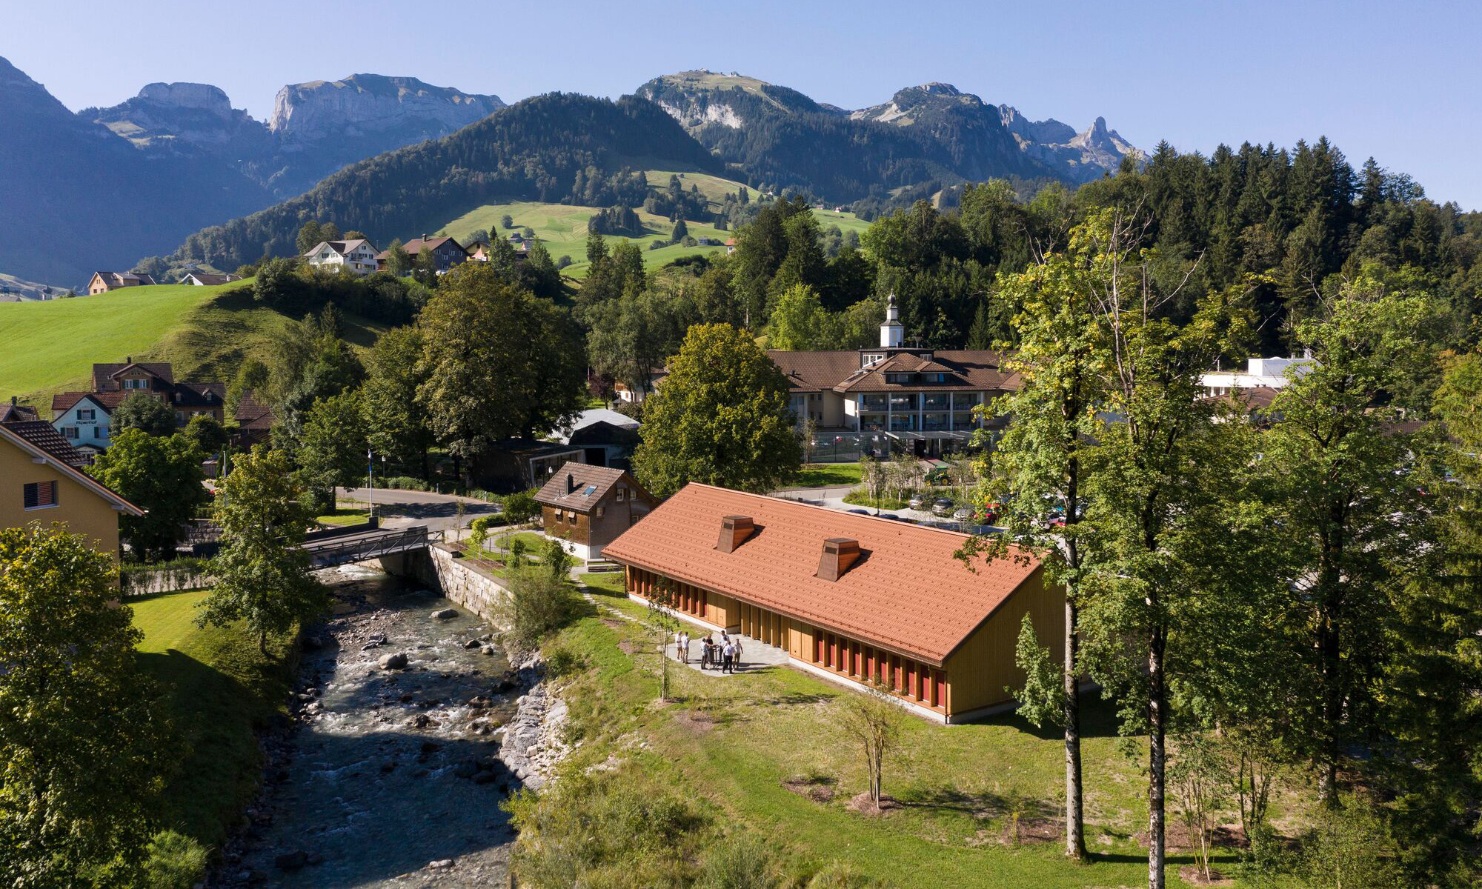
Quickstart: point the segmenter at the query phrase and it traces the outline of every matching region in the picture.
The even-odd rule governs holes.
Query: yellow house
[[[20,527],[34,521],[43,524],[66,523],[70,532],[81,535],[94,542],[99,551],[117,556],[119,552],[118,515],[122,513],[134,516],[144,515],[142,510],[69,463],[70,446],[57,435],[52,441],[41,434],[31,434],[22,426],[0,423],[0,527]]]

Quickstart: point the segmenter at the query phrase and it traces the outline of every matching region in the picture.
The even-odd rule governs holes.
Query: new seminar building
[[[845,683],[881,682],[921,713],[952,723],[984,714],[1012,700],[1005,688],[1022,684],[1023,677],[1013,661],[1022,617],[1029,613],[1042,642],[1060,658],[1064,622],[1064,590],[1045,584],[1040,562],[1025,551],[997,560],[975,557],[972,569],[955,555],[968,538],[962,534],[691,483],[604,549],[604,557],[624,565],[628,595],[643,602],[661,589],[671,590],[675,608],[693,622],[750,636],[786,651],[792,665]]]

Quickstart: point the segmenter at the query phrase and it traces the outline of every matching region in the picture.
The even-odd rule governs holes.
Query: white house
[[[1280,389],[1309,371],[1316,363],[1309,353],[1303,357],[1273,358],[1251,358],[1247,360],[1247,368],[1245,372],[1216,370],[1202,375],[1200,383],[1210,397],[1228,395],[1235,391],[1260,388]]]
[[[303,256],[311,267],[344,272],[363,277],[374,273],[377,269],[376,257],[378,252],[375,246],[365,239],[353,239],[321,242]]]
[[[111,400],[96,393],[86,393],[73,400],[61,395],[62,400],[54,399],[54,409],[61,408],[54,416],[53,425],[66,441],[85,456],[91,458],[110,446],[110,426],[111,406],[105,402]]]

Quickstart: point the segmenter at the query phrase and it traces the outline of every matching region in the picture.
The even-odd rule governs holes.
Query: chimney
[[[752,517],[732,515],[723,517],[722,523],[716,548],[720,551],[726,553],[734,552],[752,533],[754,529]]]
[[[815,576],[828,581],[838,581],[859,558],[861,553],[858,540],[850,538],[829,538],[824,541],[818,570]]]
[[[568,472],[566,479],[566,490],[568,494],[574,492],[576,485],[573,474]]]

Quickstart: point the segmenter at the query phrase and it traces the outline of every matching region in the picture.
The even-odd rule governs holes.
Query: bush
[[[147,845],[148,860],[145,866],[145,886],[149,889],[190,889],[200,878],[204,872],[207,861],[207,850],[194,839],[172,831],[164,831],[155,835]]]
[[[539,507],[534,498],[535,491],[525,491],[507,495],[499,500],[505,516],[510,524],[522,524],[532,520],[539,512]]]
[[[382,487],[394,490],[429,491],[433,488],[429,483],[421,479],[403,476],[383,477],[378,480]]]
[[[577,615],[580,602],[568,580],[554,577],[544,570],[520,570],[513,572],[508,584],[509,594],[500,606],[500,623],[507,628],[502,635],[505,645],[518,653],[535,649],[542,639],[564,627]]]
[[[574,674],[585,668],[586,662],[582,656],[561,645],[548,646],[544,653],[547,675],[553,678],[559,678]]]
[[[539,889],[567,889],[572,886],[689,886],[694,878],[694,862],[705,843],[706,818],[694,805],[640,771],[626,768],[617,772],[577,773],[565,777],[540,796],[522,791],[504,804],[520,835],[510,864],[521,885]]]
[[[710,846],[703,858],[699,877],[694,885],[696,889],[774,889],[782,884],[781,868],[770,847],[754,836],[744,835],[728,837],[725,841]]]

